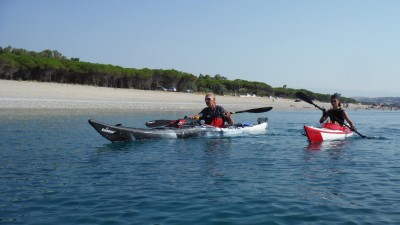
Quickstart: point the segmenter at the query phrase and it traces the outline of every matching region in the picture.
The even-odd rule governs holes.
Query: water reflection
[[[321,142],[311,143],[307,146],[307,150],[312,151],[320,151],[334,149],[340,149],[347,143],[346,140],[341,140],[337,141],[329,141]]]
[[[231,140],[231,138],[223,138],[219,137],[217,138],[209,138],[205,139],[205,147],[204,151],[206,154],[207,155],[211,156],[215,155],[219,155],[222,153],[224,153],[228,146],[228,150],[230,148]]]
[[[209,138],[204,140],[204,160],[201,161],[205,163],[201,168],[201,174],[204,178],[206,182],[204,187],[206,192],[212,191],[214,192],[218,190],[224,192],[227,187],[225,184],[229,178],[229,167],[226,163],[226,159],[230,157],[229,156],[232,146],[231,138]],[[219,198],[217,195],[213,197],[214,201],[215,201]]]
[[[305,151],[304,160],[305,162],[302,166],[302,181],[300,186],[299,184],[299,194],[304,198],[310,200],[317,205],[324,204],[328,201],[331,201],[339,203],[343,203],[343,190],[345,187],[345,181],[347,178],[347,173],[345,172],[344,163],[347,160],[343,160],[344,148],[346,141],[334,141],[328,142],[312,143],[307,146],[307,151]]]
[[[132,146],[135,145],[140,145],[140,142],[116,142],[114,143],[108,143],[103,145],[96,148],[96,152],[99,153],[101,153],[113,151],[125,151],[130,150],[135,147]]]

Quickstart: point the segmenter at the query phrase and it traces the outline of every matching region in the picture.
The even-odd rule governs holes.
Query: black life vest
[[[332,123],[336,122],[340,124],[342,126],[343,126],[345,118],[344,117],[344,110],[341,108],[337,108],[339,109],[334,110],[336,109],[329,109],[328,112],[329,117]]]

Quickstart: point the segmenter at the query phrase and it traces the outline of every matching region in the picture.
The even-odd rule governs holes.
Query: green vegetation
[[[157,86],[174,87],[179,91],[184,91],[188,89],[201,92],[212,92],[222,95],[237,95],[254,94],[258,96],[270,96],[288,98],[295,98],[296,91],[302,91],[314,99],[322,101],[329,101],[329,95],[315,93],[305,90],[299,90],[286,88],[286,85],[280,88],[274,88],[265,83],[238,79],[232,81],[218,74],[214,76],[200,74],[199,77],[192,74],[179,71],[172,69],[168,70],[156,69],[147,69],[123,68],[119,66],[82,62],[77,58],[72,58],[68,59],[56,50],[46,50],[39,52],[28,51],[24,49],[11,48],[10,46],[5,48],[0,47],[0,79],[17,80],[30,80],[42,82],[52,82],[77,84],[119,88],[130,88],[148,90],[155,90]],[[355,99],[342,98],[342,102],[355,103]]]

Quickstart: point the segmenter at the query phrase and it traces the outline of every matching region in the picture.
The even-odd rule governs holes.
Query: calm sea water
[[[144,127],[144,122],[154,119],[173,119],[181,117],[188,112],[92,113],[27,114],[0,114],[0,224],[257,224],[400,224],[400,160],[399,145],[400,127],[399,112],[383,111],[349,111],[350,116],[356,124],[359,132],[374,139],[362,139],[356,135],[351,139],[314,145],[309,145],[305,137],[301,135],[303,124],[316,125],[321,113],[317,110],[296,112],[274,110],[263,114],[235,114],[236,122],[254,122],[258,116],[269,116],[269,130],[264,134],[224,138],[200,138],[181,140],[157,140],[126,143],[111,143],[101,137],[86,121],[91,118],[113,124],[120,123],[131,126]]]

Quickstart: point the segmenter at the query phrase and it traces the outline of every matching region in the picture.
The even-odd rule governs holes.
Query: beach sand
[[[205,93],[190,93],[138,90],[136,89],[121,89],[80,85],[23,81],[0,80],[0,110],[4,111],[27,110],[100,110],[125,111],[179,111],[183,110],[197,112],[206,106],[204,102],[204,97]],[[272,106],[276,110],[318,110],[314,106],[302,101],[294,103],[294,99],[272,99],[268,97],[250,97],[228,96],[218,96],[217,94],[216,99],[217,104],[224,106],[227,111],[236,111],[268,106]],[[330,103],[314,102],[319,106],[329,108]],[[360,106],[350,104],[349,108],[355,108]]]

